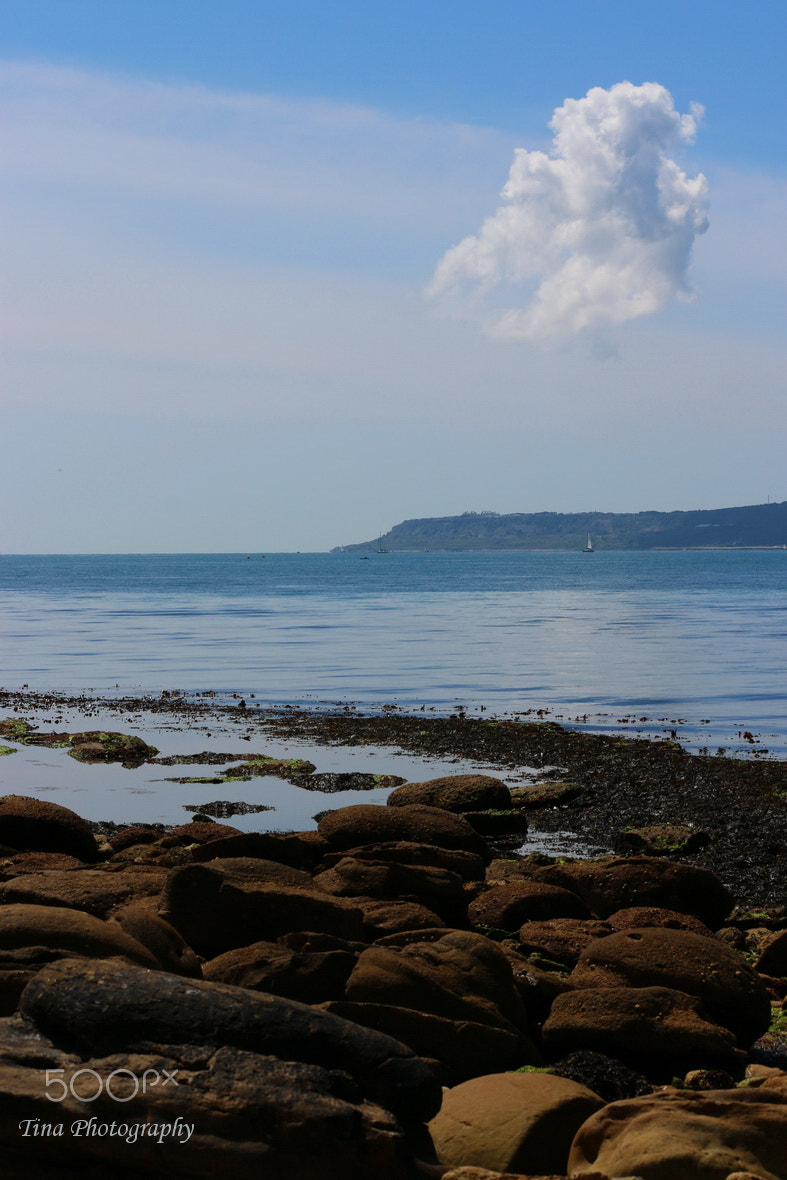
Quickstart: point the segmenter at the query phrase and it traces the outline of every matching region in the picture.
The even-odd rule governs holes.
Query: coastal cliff
[[[406,551],[529,550],[581,549],[590,533],[596,549],[731,548],[779,548],[787,546],[787,506],[786,502],[714,509],[666,512],[613,513],[603,512],[559,513],[553,512],[500,514],[492,512],[466,512],[457,516],[405,520],[375,540],[335,547],[334,552]]]

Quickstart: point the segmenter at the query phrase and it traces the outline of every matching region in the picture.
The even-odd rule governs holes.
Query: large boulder
[[[334,849],[346,850],[362,845],[393,841],[402,841],[436,845],[437,847],[471,852],[481,857],[484,864],[489,862],[491,855],[486,841],[461,817],[438,808],[421,805],[395,807],[367,804],[359,804],[337,809],[322,817],[318,824],[318,831]]]
[[[696,1092],[669,1089],[655,1094],[613,1103],[592,1115],[577,1132],[568,1161],[568,1174],[577,1178],[587,1174],[612,1177],[640,1177],[645,1180],[727,1180],[740,1173],[758,1180],[787,1180],[787,1093],[760,1089],[744,1089]]]
[[[742,1071],[746,1055],[737,1047],[732,1033],[709,1020],[696,997],[664,987],[604,987],[571,991],[557,997],[542,1030],[543,1045],[554,1057],[575,1050],[594,1050],[626,1061],[662,1080],[695,1068],[722,1068]]]
[[[316,951],[294,950],[279,943],[261,941],[229,951],[205,963],[202,970],[204,978],[213,981],[265,992],[310,1004],[343,999],[346,982],[357,960],[358,954],[347,947]]]
[[[622,931],[592,942],[583,951],[570,978],[575,988],[665,987],[698,997],[710,1017],[733,1033],[742,1047],[747,1047],[767,1031],[771,1017],[769,997],[764,983],[741,954],[715,938],[706,938],[688,931],[652,927]]]
[[[74,957],[103,958],[121,957],[133,963],[154,968],[161,967],[160,961],[147,947],[118,925],[75,910],[59,907],[18,904],[0,905],[0,1015],[8,1015],[14,1011],[21,992],[39,970],[55,960]]]
[[[660,927],[685,930],[707,937],[712,937],[713,933],[705,924],[691,914],[681,913],[667,909],[649,906],[636,906],[620,910],[610,915],[607,919],[608,924],[615,930],[649,927]]]
[[[108,863],[92,867],[66,871],[50,869],[18,876],[0,885],[0,904],[21,903],[46,906],[64,906],[85,911],[99,917],[105,917],[113,910],[135,899],[159,896],[167,879],[167,868],[159,866],[143,866]]]
[[[528,1028],[524,1006],[513,979],[512,969],[505,955],[495,943],[481,935],[464,931],[446,930],[435,941],[420,941],[416,932],[413,940],[401,947],[374,945],[362,953],[347,983],[346,998],[352,1002],[386,1004],[428,1012],[457,1021],[465,1020],[521,1032]]]
[[[541,1073],[496,1073],[473,1079],[446,1092],[440,1112],[430,1123],[430,1130],[439,1160],[449,1166],[474,1165],[501,1172],[554,1173],[565,1174],[572,1142],[582,1124],[605,1105],[597,1094],[568,1079]]]
[[[318,873],[314,881],[319,888],[336,897],[366,897],[378,900],[399,900],[424,905],[455,925],[463,922],[467,914],[467,900],[460,875],[446,869],[427,865],[398,864],[393,861],[373,861],[347,856],[342,858],[332,867]]]
[[[387,805],[397,807],[421,804],[457,813],[474,812],[492,809],[511,809],[511,790],[500,780],[483,774],[463,774],[442,777],[426,781],[405,784],[392,791],[387,798]]]
[[[167,868],[158,866],[107,864],[93,868],[64,871],[50,870],[20,876],[0,885],[0,905],[18,903],[46,906],[63,906],[84,911],[98,917],[106,917],[111,911],[132,901],[147,897],[158,897],[164,888],[168,872]]]
[[[529,1040],[516,1030],[468,1020],[455,1020],[434,1014],[396,1005],[335,1001],[321,1005],[325,1010],[361,1025],[389,1035],[406,1045],[428,1064],[442,1085],[453,1086],[470,1078],[495,1070],[514,1069],[523,1064],[540,1065],[540,1058]]]
[[[519,934],[520,946],[525,957],[535,955],[568,967],[575,966],[580,954],[592,942],[613,933],[613,928],[609,923],[593,919],[555,918],[543,921],[530,921],[522,925]]]
[[[465,851],[409,841],[387,841],[339,851],[328,851],[322,856],[321,867],[331,868],[346,855],[356,859],[378,862],[389,862],[416,867],[426,866],[448,870],[456,874],[465,882],[483,881],[485,876],[485,864],[479,855]]]
[[[209,957],[259,941],[274,941],[282,935],[296,931],[320,930],[347,939],[360,939],[363,934],[362,914],[350,902],[329,895],[315,886],[307,875],[282,864],[274,867],[282,873],[255,875],[245,867],[239,868],[231,861],[215,861],[209,864],[193,864],[171,871],[163,895],[160,913],[199,954]],[[248,862],[263,866],[274,862]]]
[[[132,902],[112,912],[112,918],[124,931],[150,951],[165,971],[194,978],[202,978],[202,972],[199,960],[192,949],[175,929],[155,912],[156,902],[149,899]]]
[[[68,752],[76,760],[89,763],[106,762],[121,762],[126,768],[135,768],[152,759],[158,752],[157,748],[151,746],[135,735],[127,735],[112,731],[88,731],[69,735],[71,747]]]
[[[374,942],[390,934],[405,931],[415,931],[445,927],[446,923],[435,913],[423,905],[408,901],[378,900],[367,898],[360,898],[353,900],[363,915],[364,934],[368,942]]]
[[[397,1041],[304,1004],[239,988],[115,963],[68,960],[46,967],[28,984],[20,1000],[18,1016],[65,1051],[96,1056],[173,1045],[233,1048],[348,1072],[355,1079],[365,1096],[406,1118],[422,1120],[432,1117],[440,1105],[439,1088],[430,1072],[411,1051]]]
[[[99,857],[98,848],[92,831],[88,823],[73,811],[60,805],[46,801],[19,795],[7,795],[0,798],[0,845],[23,851],[57,852],[66,854],[85,862],[95,862]]]
[[[118,1052],[109,1057],[70,1055],[35,1033],[12,1029],[6,1021],[0,1022],[0,1150],[3,1180],[57,1180],[66,1175],[93,1179],[150,1180],[162,1177],[203,1180],[219,1174],[229,1180],[363,1180],[413,1180],[418,1168],[409,1145],[394,1115],[366,1098],[348,1072],[236,1048],[170,1045],[165,1052]]]
[[[596,917],[605,919],[619,910],[636,906],[658,907],[696,916],[713,930],[718,929],[733,909],[734,901],[732,894],[712,872],[698,866],[676,863],[660,858],[638,856],[634,857],[604,857],[594,860],[555,864],[535,869],[533,878],[576,890]]]
[[[493,886],[478,896],[468,907],[468,919],[474,925],[514,931],[527,922],[561,918],[585,919],[590,917],[588,909],[576,894],[562,888],[544,883],[523,880]]]

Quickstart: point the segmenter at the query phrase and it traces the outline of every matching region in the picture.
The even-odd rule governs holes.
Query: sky
[[[787,5],[719,0],[542,4],[525,0],[287,0],[0,0],[3,297],[1,551],[15,553],[318,551],[375,537],[404,519],[477,512],[666,511],[785,500],[787,201],[785,149]]]

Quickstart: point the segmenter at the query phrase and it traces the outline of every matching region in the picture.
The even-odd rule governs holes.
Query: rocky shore
[[[538,782],[512,788],[494,774],[460,774],[394,786],[385,803],[326,808],[315,830],[287,833],[243,832],[207,815],[175,827],[96,828],[69,809],[11,791],[0,799],[0,1130],[4,1177],[33,1177],[225,1177],[254,1180],[437,1180],[625,1180],[787,1180],[787,915],[785,895],[785,764],[686,755],[677,745],[572,733],[555,725],[453,717],[359,716],[349,709],[329,714],[261,710],[247,725],[265,735],[473,757],[509,772],[521,766],[554,768]],[[62,745],[79,761],[153,759],[158,753],[128,733],[90,730],[46,734],[27,728],[19,701],[0,724],[6,742]],[[575,831],[610,849],[607,856],[583,859],[527,854],[527,825]],[[203,705],[166,696],[154,707],[188,725]],[[241,701],[220,707],[231,720],[250,709]],[[279,761],[278,774],[314,774]],[[246,762],[265,772],[252,744]],[[142,707],[116,701],[118,715]]]

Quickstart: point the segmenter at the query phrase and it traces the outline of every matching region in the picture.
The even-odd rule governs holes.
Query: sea
[[[603,551],[593,552],[383,552],[0,556],[0,688],[94,696],[97,702],[129,695],[215,694],[215,701],[245,699],[257,708],[292,705],[310,710],[352,706],[362,710],[548,718],[577,729],[680,742],[690,752],[741,758],[787,758],[787,550]],[[4,758],[0,769],[7,783],[13,758]]]

